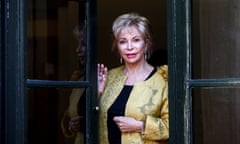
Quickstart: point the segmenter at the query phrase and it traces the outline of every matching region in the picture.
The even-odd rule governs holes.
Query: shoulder
[[[110,69],[108,73],[110,74],[108,75],[117,75],[122,73],[123,67],[124,66],[120,66]]]
[[[76,81],[80,78],[81,72],[79,70],[75,70],[72,74],[70,78],[71,81]]]
[[[123,66],[121,66],[113,68],[108,71],[107,82],[108,83],[112,83],[122,81],[124,78],[124,76],[122,72],[123,68]]]
[[[164,65],[157,67],[157,74],[158,74],[166,81],[168,81],[168,66],[167,65]]]

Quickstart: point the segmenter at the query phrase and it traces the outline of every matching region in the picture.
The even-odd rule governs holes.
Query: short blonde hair
[[[148,19],[142,16],[141,16],[137,13],[127,13],[122,15],[121,15],[117,17],[114,21],[112,26],[112,30],[114,38],[113,43],[113,47],[112,45],[113,50],[116,49],[117,45],[117,40],[120,33],[124,28],[133,26],[136,27],[143,36],[146,41],[147,45],[147,51],[151,53],[152,49],[152,39],[150,27],[150,23]]]
[[[80,25],[75,27],[73,31],[73,32],[75,36],[79,42],[80,44],[85,45],[86,45],[86,28],[85,23],[80,23]]]

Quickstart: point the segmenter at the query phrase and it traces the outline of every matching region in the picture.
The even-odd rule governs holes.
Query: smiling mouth
[[[136,54],[127,54],[127,57],[130,58],[135,58]]]

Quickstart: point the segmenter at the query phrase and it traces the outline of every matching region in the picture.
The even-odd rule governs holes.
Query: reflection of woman
[[[82,144],[84,143],[85,125],[85,89],[83,88],[74,88],[70,96],[69,100],[69,104],[68,108],[65,113],[63,118],[62,121],[61,125],[64,136],[68,138],[74,138],[74,144]],[[84,26],[81,26],[80,28],[75,31],[75,35],[76,35],[79,41],[78,47],[76,48],[76,52],[78,56],[79,60],[79,70],[74,71],[72,75],[70,80],[84,80],[85,76],[85,51],[86,47],[85,40],[85,35],[84,37],[85,31]]]
[[[149,27],[149,22],[146,18],[134,13],[128,13],[118,17],[114,22],[112,28],[115,40],[114,40],[113,45],[117,50],[124,64],[121,66],[108,71],[106,67],[102,64],[98,64],[98,83],[99,87],[100,109],[99,140],[101,144],[163,144],[168,143],[169,133],[168,104],[168,75],[167,66],[154,67],[146,62],[147,57],[151,50],[151,37]]]

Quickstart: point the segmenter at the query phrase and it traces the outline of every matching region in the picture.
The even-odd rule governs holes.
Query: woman
[[[162,144],[168,143],[169,133],[168,104],[168,75],[167,66],[154,67],[147,63],[147,55],[151,52],[151,40],[152,40],[149,27],[149,22],[146,18],[134,13],[128,13],[120,16],[114,21],[112,28],[114,36],[113,48],[116,48],[120,56],[120,61],[124,61],[124,65],[120,66],[109,71],[103,64],[98,64],[98,83],[99,87],[100,109],[99,140],[101,144]]]
[[[85,88],[74,88],[71,93],[70,97],[69,98],[69,104],[67,110],[66,110],[62,119],[61,124],[62,131],[64,135],[71,144],[83,144],[85,140],[84,136],[85,134],[85,123],[86,125],[85,117],[86,113],[85,112],[85,103],[86,95]],[[76,51],[78,58],[79,65],[79,69],[74,71],[70,79],[72,81],[84,81],[85,77],[85,54],[86,44],[85,29],[86,29],[84,24],[81,24],[80,27],[75,29],[74,33],[78,41],[78,45],[76,49]]]

